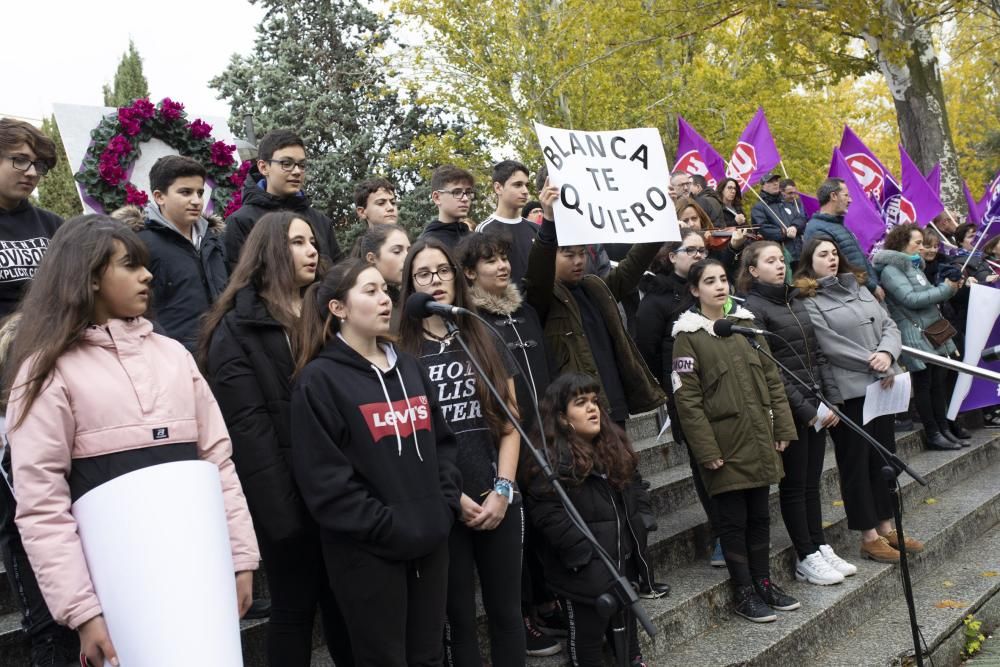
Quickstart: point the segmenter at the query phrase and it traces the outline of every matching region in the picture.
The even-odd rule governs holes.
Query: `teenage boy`
[[[527,270],[528,256],[538,233],[537,225],[523,217],[521,213],[529,198],[529,174],[526,166],[514,160],[506,160],[496,164],[492,171],[492,186],[497,198],[497,207],[494,213],[477,227],[477,232],[495,235],[506,240],[510,248],[508,259],[511,266],[511,283],[519,283]]]
[[[341,256],[331,220],[325,215],[311,206],[310,200],[303,191],[308,163],[304,142],[296,133],[286,129],[278,129],[270,131],[261,139],[258,149],[258,160],[251,170],[244,188],[241,207],[226,219],[225,236],[225,247],[229,271],[233,269],[238,261],[241,248],[256,221],[267,212],[277,210],[288,210],[296,212],[311,224],[315,234],[319,252],[330,262],[336,262]]]
[[[201,319],[224,289],[228,278],[221,226],[218,220],[209,221],[202,214],[205,190],[206,171],[200,163],[188,157],[170,155],[159,159],[152,167],[149,177],[153,198],[146,208],[144,220],[137,226],[138,234],[149,250],[152,279],[152,310],[167,336],[180,341],[190,351],[195,352]]]
[[[0,318],[5,317],[16,309],[48,246],[51,237],[62,223],[62,218],[54,213],[32,206],[30,196],[40,181],[55,165],[57,160],[55,144],[38,129],[26,122],[5,118],[0,120]]]
[[[384,178],[377,177],[364,180],[356,186],[354,193],[354,201],[358,218],[366,224],[369,229],[380,224],[398,224],[398,214],[395,185]]]
[[[427,224],[419,238],[437,240],[452,250],[463,237],[472,231],[462,220],[467,217],[475,196],[474,178],[470,172],[452,165],[441,165],[433,172],[431,180],[431,199],[439,211],[436,219]]]

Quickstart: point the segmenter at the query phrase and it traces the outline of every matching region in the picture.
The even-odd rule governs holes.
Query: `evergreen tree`
[[[469,158],[486,168],[489,159],[480,143],[470,140],[461,117],[424,104],[414,92],[402,90],[390,83],[396,74],[383,54],[392,21],[379,16],[357,0],[250,0],[266,8],[250,55],[234,55],[225,71],[209,83],[232,105],[231,127],[238,132],[246,115],[253,116],[259,137],[272,128],[286,127],[299,133],[306,143],[311,160],[306,184],[316,206],[328,214],[337,225],[343,243],[358,233],[352,198],[354,184],[373,174],[384,175],[399,185],[402,211],[428,210],[408,201],[417,184],[428,177],[435,161],[419,151],[423,136],[450,136]],[[419,229],[428,218],[400,220]]]
[[[47,136],[53,140],[56,146],[57,164],[47,175],[40,180],[38,186],[39,206],[55,213],[66,219],[82,213],[82,208],[73,176],[73,170],[69,164],[59,130],[54,116],[43,119],[41,131]]]
[[[113,82],[113,87],[106,84],[103,86],[104,102],[105,106],[116,107],[124,106],[138,98],[148,97],[149,93],[148,83],[143,73],[142,60],[131,39],[128,50],[122,57],[115,74]]]

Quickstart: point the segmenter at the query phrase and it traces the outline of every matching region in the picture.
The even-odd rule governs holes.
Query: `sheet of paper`
[[[824,421],[831,413],[830,409],[825,404],[821,403],[818,406],[816,419],[814,426],[815,431],[818,432],[822,430]]]
[[[879,380],[867,386],[863,412],[863,424],[867,424],[875,418],[884,415],[903,413],[908,411],[911,394],[911,382],[909,372],[894,376],[894,381],[892,387],[888,389],[883,389]]]
[[[657,436],[657,440],[661,439],[670,427],[671,423],[670,417],[668,415],[664,414],[663,418],[664,420],[663,424]]]
[[[232,557],[218,467],[205,461],[183,461],[152,466],[123,475],[86,493],[72,506],[89,571],[122,666],[170,667],[192,664],[234,667],[243,666]]]

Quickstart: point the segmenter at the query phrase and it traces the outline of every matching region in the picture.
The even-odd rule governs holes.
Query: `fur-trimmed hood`
[[[142,208],[134,205],[127,205],[112,212],[109,216],[126,224],[134,231],[138,232],[145,228],[146,214]],[[202,216],[208,223],[208,231],[215,233],[221,233],[225,227],[225,223],[221,217],[214,214],[210,216]]]
[[[716,336],[713,329],[713,320],[709,319],[694,309],[691,309],[681,314],[681,315],[674,324],[671,335],[676,338],[678,332],[694,333],[700,330],[704,330],[713,336]],[[726,319],[744,320],[748,320],[752,321],[755,317],[753,313],[741,306],[737,305],[730,313],[726,315]]]
[[[509,315],[519,309],[523,302],[523,298],[516,284],[509,283],[503,294],[498,296],[487,292],[475,285],[470,288],[469,293],[472,300],[477,309],[496,314]]]

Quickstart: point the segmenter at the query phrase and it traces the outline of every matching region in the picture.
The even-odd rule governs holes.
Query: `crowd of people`
[[[843,221],[851,200],[844,181],[827,178],[817,193],[821,209],[807,221],[793,180],[768,173],[749,212],[739,182],[728,178],[712,189],[702,176],[678,172],[668,178],[680,225],[680,241],[617,247],[560,245],[552,210],[559,191],[518,161],[502,160],[491,171],[496,212],[476,226],[467,219],[477,191],[473,174],[449,164],[435,169],[430,184],[438,214],[415,240],[400,226],[394,184],[376,176],[357,185],[354,205],[364,232],[351,250],[339,248],[333,224],[303,193],[310,160],[306,144],[290,129],[264,135],[239,209],[224,221],[204,216],[206,169],[186,156],[163,156],[150,170],[151,203],[64,221],[33,205],[30,195],[57,159],[53,143],[29,124],[2,118],[0,129],[0,344],[6,411],[0,542],[36,665],[119,662],[69,507],[84,494],[127,473],[164,463],[202,459],[219,467],[240,613],[267,615],[267,660],[272,666],[309,666],[317,611],[329,653],[337,665],[481,665],[475,586],[478,577],[493,667],[511,666],[566,648],[573,665],[603,665],[605,636],[622,630],[629,664],[643,665],[635,617],[626,611],[621,629],[597,607],[614,580],[521,440],[522,430],[538,446],[599,544],[642,598],[669,595],[646,552],[658,518],[625,429],[629,416],[660,409],[689,455],[693,481],[712,533],[710,565],[729,568],[736,614],[759,623],[801,606],[771,579],[769,492],[778,484],[781,516],[796,554],[795,578],[813,585],[836,585],[858,570],[833,550],[824,534],[820,486],[828,432],[834,444],[848,526],[858,532],[859,556],[890,564],[924,547],[915,538],[897,539],[880,460],[862,439],[762,353],[813,384],[852,421],[861,422],[866,387],[908,370],[928,447],[952,450],[967,446],[971,435],[943,412],[955,375],[902,353],[902,344],[950,357],[962,351],[969,284],[996,282],[997,238],[973,254],[976,228],[943,215],[927,228],[898,224],[870,259]],[[416,298],[457,308],[458,340],[445,317],[403,309]],[[719,322],[773,331],[786,345],[719,334]],[[897,427],[891,414],[867,423],[866,432],[893,451]],[[253,600],[252,574],[261,565],[266,573],[270,601]]]

